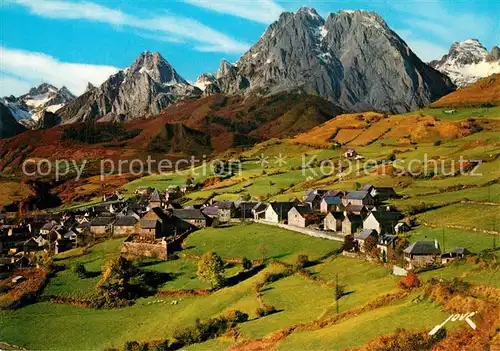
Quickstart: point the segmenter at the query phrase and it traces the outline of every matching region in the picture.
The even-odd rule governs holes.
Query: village
[[[0,271],[3,277],[20,268],[35,265],[41,253],[52,256],[74,248],[85,246],[110,238],[125,238],[120,248],[121,254],[167,260],[172,252],[179,250],[185,237],[193,232],[206,227],[215,228],[243,222],[255,222],[271,226],[276,226],[305,235],[343,242],[343,254],[349,256],[359,256],[385,263],[399,264],[393,270],[395,274],[404,275],[410,270],[440,266],[471,253],[467,248],[458,247],[448,252],[441,252],[439,243],[435,240],[416,241],[411,244],[407,239],[415,223],[385,202],[398,196],[392,187],[378,187],[368,184],[353,191],[310,189],[304,192],[303,197],[286,202],[242,201],[215,201],[211,199],[199,204],[182,207],[177,200],[189,192],[193,185],[171,186],[164,193],[150,187],[136,188],[134,197],[125,200],[119,192],[104,195],[100,203],[86,208],[67,211],[57,214],[30,215],[13,218],[0,214],[0,248],[1,256]]]

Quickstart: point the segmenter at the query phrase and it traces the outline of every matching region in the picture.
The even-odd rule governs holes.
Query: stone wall
[[[122,254],[127,254],[135,256],[148,257],[156,258],[164,260],[168,260],[168,253],[167,246],[166,242],[162,241],[155,243],[144,242],[134,241],[125,241],[121,246],[120,250]]]

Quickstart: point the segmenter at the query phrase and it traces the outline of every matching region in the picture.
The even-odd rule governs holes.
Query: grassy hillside
[[[432,104],[431,107],[456,107],[479,106],[484,104],[493,105],[500,105],[500,74],[494,74],[494,75],[481,79],[473,85],[465,87],[443,97]]]

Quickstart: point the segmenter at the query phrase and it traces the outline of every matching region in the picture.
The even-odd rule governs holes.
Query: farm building
[[[403,250],[404,254],[404,258],[406,262],[407,269],[411,269],[433,265],[438,261],[438,257],[440,257],[441,253],[438,242],[436,240],[432,241],[417,241],[410,245],[410,246]]]
[[[309,205],[295,205],[288,213],[287,218],[288,216],[288,224],[299,227],[305,227],[312,223],[312,219],[311,215],[313,212]]]

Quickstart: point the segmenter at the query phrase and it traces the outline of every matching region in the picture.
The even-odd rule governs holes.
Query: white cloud
[[[34,86],[46,82],[58,87],[66,86],[69,90],[78,95],[84,92],[88,82],[90,82],[94,85],[99,85],[103,82],[111,75],[117,72],[118,68],[110,66],[62,62],[46,54],[40,53],[0,47],[1,66],[1,70],[6,73],[13,76],[19,77],[21,79],[2,79],[2,96],[13,94],[25,93],[27,86]],[[19,92],[22,86],[23,91]]]
[[[194,47],[212,51],[225,52],[233,52],[240,53],[247,50],[250,46],[249,44],[236,40],[197,21],[189,18],[171,15],[165,15],[142,18],[127,14],[119,10],[112,9],[89,2],[76,2],[49,0],[13,0],[17,4],[27,7],[31,13],[44,17],[58,19],[86,20],[105,23],[116,26],[125,26],[150,32],[152,38],[158,34],[158,40],[165,41],[165,38],[176,38],[176,40],[189,39],[195,43]]]
[[[186,3],[211,10],[217,12],[231,15],[243,18],[260,23],[269,24],[277,20],[280,14],[285,11],[282,7],[272,0],[255,0],[250,2],[240,1],[235,1],[231,2],[218,0],[214,1],[208,0],[184,0]]]

